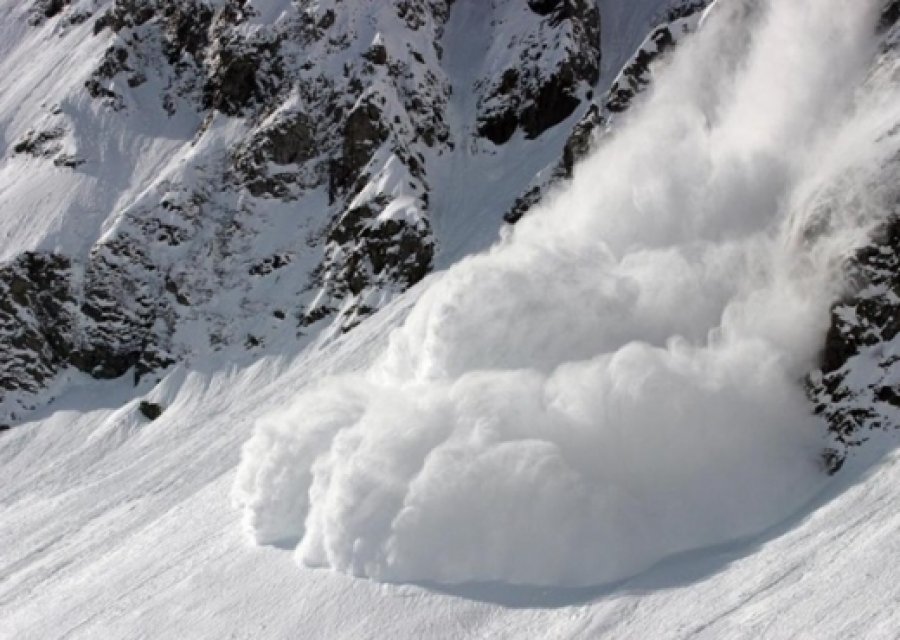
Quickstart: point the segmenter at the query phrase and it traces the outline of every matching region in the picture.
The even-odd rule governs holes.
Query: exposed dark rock
[[[395,10],[399,18],[403,20],[408,28],[414,31],[419,29],[427,23],[429,14],[440,24],[446,21],[450,6],[454,0],[424,2],[421,0],[394,0],[394,4]]]
[[[265,33],[246,34],[237,29],[250,11],[241,0],[227,0],[218,8],[201,0],[186,0],[176,3],[163,0],[116,0],[115,4],[94,23],[95,35],[108,28],[118,33],[128,29],[134,33],[112,46],[87,86],[92,96],[107,100],[112,108],[121,109],[125,101],[112,88],[109,81],[123,71],[133,72],[127,81],[130,87],[140,86],[146,80],[148,69],[155,73],[165,72],[159,65],[160,56],[170,66],[169,91],[196,102],[201,109],[214,109],[229,115],[239,115],[253,103],[260,103],[280,91],[282,70],[278,52],[279,42]],[[175,110],[173,95],[167,92],[162,101],[170,115]]]
[[[75,304],[71,289],[71,262],[64,256],[27,252],[14,262],[0,268],[0,343],[0,389],[35,391],[51,378],[74,350]]]
[[[594,102],[573,129],[566,142],[559,163],[548,167],[537,176],[502,218],[508,223],[514,223],[523,217],[528,210],[537,204],[552,186],[572,177],[574,165],[588,154],[595,139],[608,129],[614,116],[630,108],[636,96],[645,90],[652,81],[652,63],[675,45],[681,36],[691,31],[702,10],[709,6],[711,0],[684,0],[668,10],[665,23],[654,29],[628,64],[624,67],[608,92],[599,102]],[[565,3],[558,1],[535,2],[531,8],[542,15],[548,15]],[[556,113],[556,117],[564,116],[570,106],[563,104]],[[535,130],[548,123],[548,120],[534,125]],[[553,114],[554,110],[548,107],[547,114]],[[573,94],[569,94],[573,100],[578,98]],[[590,92],[585,97],[592,100]]]
[[[202,3],[169,3],[164,5],[163,12],[165,22],[163,50],[170,64],[177,65],[185,54],[189,55],[198,63],[202,62],[203,55],[209,44],[209,31],[214,15],[212,8]]]
[[[566,4],[566,0],[528,0],[528,5],[530,9],[541,16],[545,16],[560,9],[562,5]]]
[[[886,31],[900,20],[900,0],[891,0],[885,7],[880,17],[878,28],[879,31]]]
[[[616,82],[610,90],[608,98],[604,106],[609,112],[618,113],[625,111],[631,104],[635,96],[643,91],[650,83],[650,65],[659,57],[671,48],[676,43],[668,26],[661,26],[651,35],[651,40],[655,46],[653,49],[642,49],[631,63],[624,68]]]
[[[0,390],[36,392],[65,368],[76,368],[97,378],[117,378],[133,368],[136,380],[146,373],[170,365],[174,360],[160,347],[162,338],[152,329],[160,312],[158,296],[140,290],[141,285],[116,265],[126,256],[135,257],[135,250],[122,244],[100,245],[93,253],[81,276],[75,277],[72,263],[66,256],[27,252],[0,270]],[[108,261],[112,254],[117,254],[112,263]]]
[[[180,184],[177,172],[161,178],[123,211],[109,212],[115,223],[87,256],[58,275],[67,297],[57,314],[38,314],[41,298],[25,276],[9,284],[8,327],[28,327],[30,331],[0,346],[0,362],[8,345],[20,344],[17,377],[37,389],[70,367],[104,379],[130,372],[137,378],[195,353],[195,344],[175,343],[183,335],[205,335],[214,350],[230,345],[255,349],[267,344],[266,324],[296,316],[303,327],[339,315],[334,325],[345,330],[426,275],[433,265],[435,244],[429,221],[429,164],[466,140],[452,139],[447,114],[452,78],[439,63],[441,33],[452,3],[448,0],[392,0],[389,9],[372,13],[378,32],[405,36],[370,45],[371,30],[359,31],[359,21],[341,19],[343,10],[364,16],[359,3],[292,2],[277,25],[247,20],[256,10],[244,0],[117,0],[102,3],[76,2],[52,28],[62,38],[68,23],[91,15],[81,7],[103,7],[92,23],[102,55],[84,87],[109,109],[135,109],[132,120],[155,106],[147,100],[159,86],[158,107],[167,114],[183,113],[180,123],[198,122],[194,140],[203,151],[206,132],[223,122],[216,113],[243,120],[221,155],[190,157],[191,187]],[[481,135],[501,145],[518,131],[533,139],[587,105],[599,70],[599,15],[592,0],[533,0],[514,7],[510,14],[529,22],[531,33],[515,34],[508,64],[477,83]],[[15,143],[14,151],[46,158],[61,167],[76,168],[85,161],[71,145],[85,132],[71,132],[67,113],[46,125]],[[267,215],[294,233],[260,256],[257,252],[272,241]],[[567,173],[584,143],[567,144],[562,167]],[[318,200],[327,184],[330,202]],[[321,259],[311,276],[311,256]]]
[[[90,19],[93,15],[92,11],[82,10],[78,10],[70,13],[66,18],[66,22],[70,25],[78,25],[83,23]]]
[[[571,179],[575,164],[587,156],[591,149],[596,131],[606,123],[597,105],[593,105],[573,129],[564,146],[562,156],[557,164],[552,170],[549,177],[541,184],[533,184],[520,196],[516,200],[511,208],[503,216],[503,220],[510,225],[517,222],[533,207],[541,200],[547,190],[553,185],[561,181]]]
[[[375,44],[369,48],[369,49],[364,55],[366,59],[376,65],[385,65],[388,59],[386,47],[382,44]]]
[[[161,314],[164,301],[144,282],[136,281],[131,274],[122,270],[118,265],[125,261],[138,265],[147,263],[149,259],[138,243],[125,236],[95,247],[85,271],[83,298],[80,308],[81,316],[89,320],[82,329],[82,345],[73,355],[71,365],[98,378],[117,378],[134,366],[136,380],[147,372],[167,366],[171,361],[167,354],[159,350],[159,337],[153,330],[154,323]]]
[[[604,124],[604,120],[597,105],[593,105],[574,128],[564,146],[561,167],[567,179],[572,177],[575,164],[587,156],[590,151],[595,131]]]
[[[252,349],[257,348],[263,345],[264,341],[260,338],[251,334],[248,334],[245,339],[244,346],[247,349]]]
[[[667,13],[666,21],[670,22],[691,16],[703,10],[710,5],[711,0],[682,0],[680,4],[670,8]]]
[[[329,195],[332,201],[340,194],[346,193],[359,178],[363,169],[367,165],[376,149],[387,139],[389,131],[383,122],[380,109],[371,100],[357,106],[348,114],[344,127],[341,157],[331,163]]]
[[[314,125],[309,117],[301,113],[294,113],[293,117],[265,131],[265,137],[262,143],[262,150],[267,158],[279,165],[284,165],[304,162],[313,158],[316,152],[314,130]]]
[[[53,164],[58,167],[63,167],[73,169],[85,164],[86,160],[67,154],[62,154],[53,159]]]
[[[378,220],[379,208],[388,203],[385,198],[370,204],[350,209],[339,218],[328,232],[326,250],[327,258],[321,269],[320,278],[331,298],[339,300],[348,296],[358,296],[378,285],[396,287],[401,291],[418,282],[430,272],[434,256],[434,247],[430,229],[424,219],[414,223],[400,219]],[[307,326],[337,310],[325,302],[308,311],[301,320],[301,326]],[[374,311],[365,304],[352,305],[342,325],[345,331],[355,325],[361,317]]]
[[[151,0],[116,0],[112,7],[98,19],[94,26],[95,34],[107,28],[117,32],[125,28],[133,28],[144,24],[154,17],[156,10],[155,2]]]
[[[580,102],[576,94],[580,79],[570,65],[563,65],[559,71],[542,84],[535,95],[531,96],[530,102],[521,113],[520,118],[521,125],[529,139],[537,138],[541,133],[558,124],[573,114]],[[592,73],[589,81],[592,85],[596,80],[596,74]]]
[[[256,276],[264,276],[269,274],[290,264],[291,260],[291,256],[286,254],[277,254],[267,258],[260,262],[252,265],[248,271],[249,275]]]
[[[205,56],[205,81],[202,88],[201,104],[204,109],[212,108],[231,116],[239,116],[252,105],[264,103],[279,93],[284,79],[283,62],[280,56],[280,40],[278,36],[264,32],[247,35],[235,28],[243,22],[246,16],[243,3],[236,0],[231,0],[214,17],[209,30],[213,38]]]
[[[281,198],[288,198],[291,194],[291,185],[303,181],[303,176],[290,171],[272,173],[269,169],[269,163],[282,166],[302,164],[313,160],[319,151],[315,125],[307,115],[299,112],[286,113],[273,123],[260,128],[235,152],[234,165],[237,178],[254,196],[260,197],[265,196]],[[313,186],[318,183],[315,179],[311,184],[305,186]]]
[[[561,50],[550,56],[548,40],[530,34],[521,36],[526,45],[522,61],[515,67],[509,67],[487,81],[486,90],[478,105],[478,134],[499,145],[509,140],[517,129],[521,128],[528,139],[534,139],[571,116],[581,103],[581,95],[587,94],[599,80],[600,44],[600,15],[595,3],[587,0],[529,0],[528,7],[542,18],[542,28],[558,31],[557,42],[551,46]],[[560,57],[559,62],[552,66],[544,66],[540,61],[545,57]]]
[[[849,266],[850,279],[861,291],[836,304],[832,311],[832,319],[822,357],[822,371],[828,373],[838,370],[849,358],[858,353],[865,347],[891,340],[900,333],[900,304],[896,297],[900,292],[900,219],[889,222],[875,237],[873,244],[859,251]]]
[[[71,0],[39,0],[36,4],[36,8],[45,18],[53,18],[59,14],[71,4]]]
[[[501,145],[508,141],[513,135],[519,126],[519,117],[514,109],[509,109],[492,115],[479,122],[478,133],[479,135],[486,138],[497,145]]]
[[[520,220],[525,214],[541,200],[543,192],[540,186],[534,185],[523,194],[517,198],[512,207],[503,216],[503,220],[509,224],[514,224]]]
[[[274,42],[262,42],[250,44],[242,42],[240,46],[226,46],[221,48],[210,62],[208,76],[204,85],[202,101],[204,108],[213,108],[227,115],[236,116],[241,114],[250,104],[263,102],[267,96],[275,95],[280,88],[281,73],[279,61],[277,57],[278,44]]]
[[[105,51],[103,59],[95,72],[95,77],[106,79],[110,79],[119,73],[129,69],[127,64],[128,56],[128,51],[125,47],[118,45],[113,45]]]
[[[13,151],[18,154],[22,153],[31,155],[37,157],[43,157],[47,158],[52,157],[59,153],[62,147],[59,141],[65,134],[65,130],[61,127],[53,127],[53,128],[41,131],[29,130],[13,147]]]
[[[150,421],[154,421],[162,415],[164,409],[158,404],[144,400],[140,402],[138,409],[142,415]]]
[[[900,336],[900,218],[895,218],[881,228],[874,236],[871,244],[858,252],[847,264],[848,279],[852,286],[851,292],[832,307],[830,326],[821,357],[821,370],[810,376],[808,384],[809,395],[818,413],[826,419],[834,445],[824,453],[825,466],[832,471],[837,471],[850,449],[866,441],[872,430],[900,427],[885,420],[892,412],[879,410],[880,406],[900,408],[900,391],[894,383],[900,359],[882,351],[884,345]],[[851,363],[856,358],[868,359],[863,378],[853,378]]]

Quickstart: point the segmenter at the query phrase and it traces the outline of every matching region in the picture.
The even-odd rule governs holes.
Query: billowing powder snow
[[[578,172],[572,185],[527,217],[488,253],[466,259],[433,280],[374,367],[355,375],[326,379],[260,423],[245,449],[234,492],[256,542],[295,546],[298,561],[382,580],[443,582],[492,581],[539,585],[594,585],[632,575],[671,554],[753,534],[797,511],[825,482],[820,462],[823,426],[812,416],[802,379],[815,365],[842,261],[888,209],[897,180],[888,159],[898,147],[889,125],[900,118],[897,82],[865,82],[877,54],[871,47],[877,2],[856,0],[731,1],[718,3],[700,30],[658,73],[656,88]]]

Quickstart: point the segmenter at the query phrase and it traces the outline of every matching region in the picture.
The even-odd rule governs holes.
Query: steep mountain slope
[[[900,4],[895,0],[702,1],[534,0],[261,1],[55,0],[0,4],[0,379],[0,473],[0,637],[798,637],[893,637],[897,596],[897,258]]]
[[[64,386],[67,372],[78,370],[100,378],[145,374],[222,349],[255,357],[290,341],[347,329],[431,271],[493,241],[504,214],[546,165],[556,163],[573,128],[615,73],[600,54],[602,23],[598,6],[586,1],[461,3],[453,12],[444,0],[360,3],[214,0],[77,2],[4,2],[0,115],[5,149],[0,174],[1,286],[12,293],[0,313],[5,328],[0,424],[14,424],[43,401],[43,391]],[[613,15],[605,29],[618,39],[608,54],[617,65],[676,1],[655,0],[634,6],[626,21]]]
[[[897,626],[898,483],[900,460],[896,450],[880,460],[855,458],[822,495],[794,520],[754,538],[678,558],[624,583],[580,590],[512,588],[506,585],[464,585],[454,589],[380,584],[336,573],[299,568],[285,549],[249,547],[228,496],[240,446],[258,416],[292,400],[295,391],[320,375],[366,364],[405,311],[399,306],[342,339],[340,348],[312,359],[301,357],[289,366],[269,358],[243,371],[224,366],[205,371],[175,371],[149,397],[167,408],[159,419],[149,424],[139,413],[131,384],[88,381],[59,398],[56,412],[5,436],[0,467],[2,565],[0,585],[0,636],[14,638],[289,638],[470,637],[623,638],[646,637],[687,638],[891,637]]]

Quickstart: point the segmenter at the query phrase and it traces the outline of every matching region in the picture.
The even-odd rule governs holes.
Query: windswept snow
[[[635,574],[669,555],[753,534],[793,513],[822,487],[822,426],[812,417],[802,383],[822,343],[842,259],[860,242],[871,225],[886,216],[896,194],[896,168],[886,163],[898,145],[888,130],[900,117],[897,87],[863,84],[870,61],[875,2],[805,0],[791,3],[725,3],[674,60],[645,106],[578,173],[571,188],[525,220],[498,247],[451,267],[427,289],[378,361],[364,373],[326,380],[302,392],[296,402],[261,421],[244,451],[235,493],[257,542],[294,546],[299,562],[388,581],[498,581],[518,584],[578,586],[605,583]]]

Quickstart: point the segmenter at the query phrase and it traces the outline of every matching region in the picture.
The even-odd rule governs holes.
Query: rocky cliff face
[[[230,349],[262,353],[348,329],[432,271],[442,247],[433,222],[454,217],[436,183],[471,161],[512,165],[525,148],[567,168],[589,147],[601,86],[601,12],[593,0],[498,1],[456,8],[451,0],[398,0],[391,2],[200,0],[38,1],[6,7],[4,19],[14,30],[6,57],[40,46],[77,65],[39,101],[19,103],[6,120],[6,169],[27,171],[72,195],[56,197],[56,212],[74,219],[70,201],[88,201],[84,232],[43,231],[27,237],[21,253],[9,252],[2,270],[2,423],[14,423],[40,402],[41,391],[58,383],[65,371],[78,370],[96,377],[141,376],[210,351]],[[502,199],[511,204],[535,176],[523,174],[501,186]],[[39,194],[22,186],[0,205],[38,207]],[[503,209],[494,208],[477,222],[488,242],[502,222]],[[653,21],[665,21],[668,9],[685,3],[658,1]],[[40,78],[18,80],[19,95],[33,95]],[[470,47],[483,63],[469,69],[458,62]],[[145,154],[153,168],[138,177],[136,168]]]

